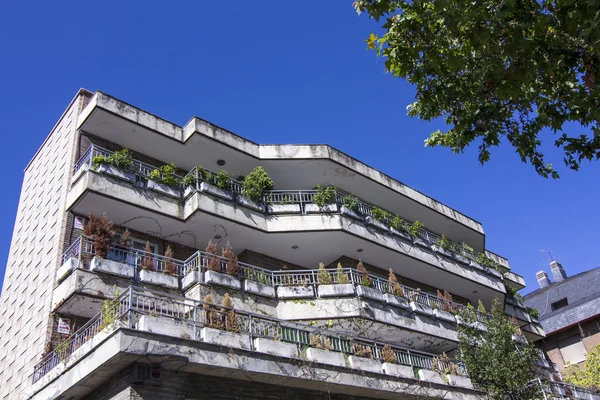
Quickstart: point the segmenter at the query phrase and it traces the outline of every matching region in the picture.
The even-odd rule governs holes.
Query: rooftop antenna
[[[542,258],[541,256],[540,263],[542,264],[542,268],[548,265],[550,262],[554,261],[558,261],[562,258],[562,254],[563,253],[559,252],[554,257],[552,253],[554,251],[552,250],[548,250],[540,249],[540,253],[542,253]],[[546,262],[544,263],[543,257],[544,253],[546,256]]]

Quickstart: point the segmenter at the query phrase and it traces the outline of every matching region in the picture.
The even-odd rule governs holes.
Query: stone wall
[[[65,202],[76,152],[77,117],[91,96],[89,92],[81,90],[75,97],[25,170],[24,177],[8,259],[0,304],[0,398],[18,398],[19,393],[30,384],[34,365],[38,362],[52,327],[49,320],[55,275],[62,255],[64,233],[66,225]]]

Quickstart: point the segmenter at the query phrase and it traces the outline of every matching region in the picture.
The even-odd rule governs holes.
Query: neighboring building
[[[539,320],[546,334],[545,338],[538,340],[536,343],[545,354],[549,360],[555,363],[561,373],[567,363],[578,364],[585,360],[587,352],[600,343],[600,267],[569,277],[560,263],[556,261],[551,261],[550,266],[554,281],[553,283],[546,272],[540,270],[536,275],[540,288],[524,297],[524,302],[526,306],[537,309],[539,313]]]
[[[485,250],[485,235],[481,223],[326,145],[258,145],[194,116],[183,128],[100,92],[80,90],[26,169],[0,303],[0,398],[47,399],[92,399],[287,398],[291,399],[430,398],[476,399],[483,394],[471,385],[464,367],[451,361],[458,344],[456,319],[451,311],[481,301],[489,309],[494,298],[506,301],[506,284],[514,291],[524,288],[523,278],[511,271],[507,259]],[[241,195],[241,179],[256,167],[262,165],[276,185],[256,203]],[[91,212],[112,220],[116,234],[108,248],[82,234]],[[506,302],[506,313],[514,317],[528,339],[539,340],[545,333],[516,300]],[[221,247],[230,242],[239,263],[204,251],[210,239]],[[171,174],[155,168],[174,162],[184,187],[162,184]],[[397,214],[406,221],[421,221],[407,234],[393,217]],[[233,301],[233,311],[220,306],[227,292]],[[124,146],[132,151],[133,159],[115,157]],[[387,279],[390,267],[402,285],[395,286]],[[327,194],[313,190],[317,185],[337,187]],[[121,240],[126,228],[133,235],[129,244]],[[484,266],[474,260],[481,252],[487,256]],[[356,270],[360,258],[369,274]],[[225,168],[235,179],[214,172]],[[321,261],[329,270],[316,269]],[[165,258],[168,246],[175,253]]]

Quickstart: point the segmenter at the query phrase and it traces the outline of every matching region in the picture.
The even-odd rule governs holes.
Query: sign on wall
[[[80,217],[75,217],[74,222],[74,229],[78,229],[83,230],[84,228],[84,218]]]
[[[66,319],[59,318],[58,323],[58,327],[57,329],[58,333],[63,334],[69,334],[70,332],[70,321]]]

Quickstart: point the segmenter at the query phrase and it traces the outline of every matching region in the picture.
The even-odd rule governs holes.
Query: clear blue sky
[[[415,94],[409,85],[384,73],[383,62],[365,48],[364,38],[378,27],[365,16],[357,17],[350,0],[323,1],[313,4],[272,0],[259,2],[241,1],[206,1],[0,2],[0,108],[3,151],[0,164],[4,176],[0,208],[0,279],[4,274],[24,168],[79,87],[98,89],[182,125],[194,114],[259,143],[327,143],[482,222],[487,236],[487,248],[509,258],[513,269],[526,278],[530,290],[536,287],[535,272],[550,261],[539,249],[554,251],[570,275],[599,265],[597,228],[600,224],[597,204],[600,163],[586,164],[579,173],[562,170],[562,180],[552,181],[538,177],[530,166],[521,163],[510,146],[504,146],[492,153],[492,161],[484,167],[478,164],[474,148],[462,155],[452,155],[448,150],[423,148],[423,140],[438,127],[436,123],[421,122],[406,115],[406,108]],[[562,166],[558,152],[549,153],[555,166]]]

